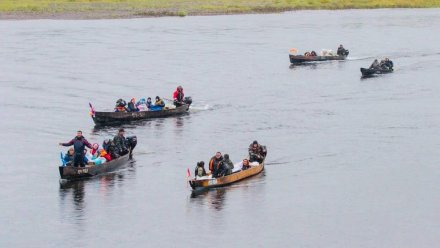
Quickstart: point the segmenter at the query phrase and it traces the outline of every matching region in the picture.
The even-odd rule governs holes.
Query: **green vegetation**
[[[26,18],[26,15],[55,15],[72,14],[86,18],[95,16],[112,18],[123,17],[148,16],[175,16],[198,15],[221,14],[244,13],[275,12],[304,9],[337,9],[360,8],[407,8],[440,7],[440,0],[0,0],[0,17],[4,17],[10,15],[20,15]]]

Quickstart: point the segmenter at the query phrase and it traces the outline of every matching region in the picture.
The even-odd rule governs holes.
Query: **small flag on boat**
[[[60,153],[60,159],[61,157],[62,166],[65,166],[66,164],[66,163],[63,157],[63,153],[61,151]]]
[[[90,111],[90,115],[93,117],[95,117],[95,111],[91,103],[89,103],[90,108],[91,110]]]
[[[190,171],[188,167],[187,170],[187,177],[188,179],[191,175],[190,176]]]

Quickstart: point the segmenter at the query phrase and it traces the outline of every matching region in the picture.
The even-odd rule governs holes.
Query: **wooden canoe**
[[[336,60],[345,60],[347,56],[342,56],[337,55],[331,56],[311,56],[297,55],[293,55],[291,54],[289,55],[290,63],[295,64],[311,62],[327,61]]]
[[[166,109],[158,111],[150,111],[128,112],[101,112],[97,111],[92,118],[96,125],[107,125],[127,123],[133,121],[139,120],[143,120],[155,118],[160,118],[181,115],[187,113],[189,109],[190,104],[185,104],[173,109]]]
[[[118,158],[102,164],[98,165],[88,165],[85,167],[63,166],[59,166],[59,171],[61,179],[69,180],[70,181],[93,177],[102,174],[114,171],[118,169],[124,165],[130,160],[131,154],[127,154]]]
[[[264,161],[257,166],[253,166],[246,170],[241,170],[226,176],[216,178],[200,179],[194,179],[188,181],[193,190],[199,190],[226,186],[239,181],[256,175],[260,173],[264,170]]]

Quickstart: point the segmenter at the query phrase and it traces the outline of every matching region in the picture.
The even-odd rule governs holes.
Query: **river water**
[[[437,77],[440,66],[440,9],[397,10],[302,11],[278,14],[156,18],[120,20],[41,20],[0,22],[0,74],[1,138],[0,247],[229,247],[436,247],[440,242],[440,172],[439,168],[440,130],[440,85]],[[194,100],[190,114],[176,118],[160,119],[125,126],[128,135],[137,135],[138,141],[133,161],[118,172],[89,180],[60,186],[58,179],[59,152],[67,150],[56,144],[70,140],[80,128],[88,140],[99,143],[115,134],[117,127],[95,128],[88,112],[89,101],[98,109],[110,109],[117,98],[157,96],[169,97],[179,83]],[[227,152],[235,162],[245,157],[247,146],[255,139],[266,145],[269,151],[265,173],[229,187],[193,195],[185,183],[186,169],[193,169],[198,160],[207,160],[217,151]],[[301,51],[325,48],[335,49],[341,43],[351,51],[348,61],[289,67],[288,50],[294,47]],[[368,66],[374,58],[389,56],[395,63],[395,73],[361,81],[359,68]]]

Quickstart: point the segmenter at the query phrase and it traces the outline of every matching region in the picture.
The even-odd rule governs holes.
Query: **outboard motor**
[[[345,49],[344,54],[346,56],[350,55],[349,54],[349,50]]]
[[[192,98],[189,96],[184,98],[184,103],[188,104],[189,105],[193,104],[192,103]]]
[[[133,151],[133,150],[137,144],[137,136],[130,136],[126,138],[129,148],[131,148],[131,151]]]

